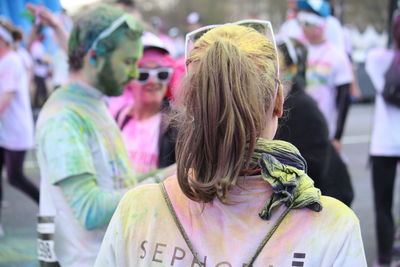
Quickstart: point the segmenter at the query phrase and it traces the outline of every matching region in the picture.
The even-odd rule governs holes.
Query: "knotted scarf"
[[[321,194],[320,190],[314,187],[314,182],[307,174],[307,164],[305,160],[300,154],[297,148],[288,142],[277,140],[270,141],[265,139],[259,138],[257,141],[256,147],[251,159],[251,164],[260,166],[262,179],[266,181],[272,186],[273,194],[259,214],[262,219],[269,220],[272,212],[274,208],[283,204],[294,209],[305,208],[305,207],[317,212],[321,211],[322,207],[320,199]]]

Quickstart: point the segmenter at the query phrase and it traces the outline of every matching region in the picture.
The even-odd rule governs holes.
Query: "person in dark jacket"
[[[279,48],[283,56],[281,60],[282,64],[284,79],[291,85],[284,106],[287,114],[281,119],[276,138],[287,141],[295,145],[300,150],[308,165],[308,175],[313,178],[316,187],[320,189],[323,195],[334,197],[340,200],[347,205],[350,206],[354,196],[349,173],[345,164],[330,141],[328,127],[324,117],[320,111],[315,101],[305,92],[307,61],[307,49],[298,41],[294,39],[286,39],[279,44]]]

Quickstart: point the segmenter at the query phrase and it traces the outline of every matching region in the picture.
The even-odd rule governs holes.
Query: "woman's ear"
[[[273,111],[273,115],[278,117],[278,118],[282,117],[283,113],[283,102],[284,104],[283,90],[281,85],[280,84],[278,90],[277,95],[275,101],[275,106]]]

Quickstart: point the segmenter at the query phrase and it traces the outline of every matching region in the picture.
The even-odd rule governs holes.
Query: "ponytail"
[[[259,55],[255,46],[265,46],[269,43],[254,44],[250,52],[243,50],[238,42],[226,36],[222,36],[217,34],[214,41],[206,47],[199,45],[204,51],[193,51],[193,57],[189,59],[193,63],[193,70],[188,79],[184,99],[185,111],[180,123],[177,147],[177,172],[179,184],[183,192],[191,199],[202,202],[211,202],[216,196],[222,201],[226,201],[226,195],[231,185],[235,184],[242,170],[247,168],[257,140],[265,126],[269,106],[274,91],[275,77],[269,77],[275,71],[265,71],[263,60],[267,62],[271,55],[262,55],[259,48]],[[255,37],[265,39],[261,35],[244,27],[238,26],[222,26],[226,27],[239,27],[239,30],[247,34],[251,41],[258,41]],[[272,62],[267,67],[274,66]]]

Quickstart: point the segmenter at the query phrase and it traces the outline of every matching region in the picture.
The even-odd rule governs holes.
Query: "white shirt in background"
[[[328,123],[329,133],[330,138],[333,138],[336,130],[337,122],[337,109],[336,105],[337,89],[336,87],[342,85],[351,83],[353,79],[353,74],[350,62],[344,51],[339,49],[334,45],[328,42],[317,45],[308,45],[307,74],[307,85],[306,92],[313,97]]]
[[[5,110],[0,116],[0,146],[10,150],[27,150],[32,148],[34,144],[33,131],[33,120],[30,102],[28,85],[28,74],[24,66],[22,58],[14,51],[9,51],[4,57],[0,59],[0,95],[10,92],[13,92],[13,96],[9,104]]]
[[[17,50],[16,52],[19,54],[22,59],[24,66],[28,72],[33,66],[33,60],[31,56],[27,50],[23,47],[20,46]]]
[[[394,51],[392,50],[380,48],[377,48],[370,51],[367,55],[365,68],[376,90],[375,110],[370,149],[370,154],[373,156],[400,156],[400,108],[386,103],[381,94],[383,90],[385,82],[385,74],[390,66],[394,56]]]
[[[47,56],[44,45],[39,41],[34,41],[32,45],[30,50],[32,57],[34,61],[34,73],[36,76],[43,77],[43,78],[47,77],[49,70],[49,66],[46,64],[36,62],[39,60],[43,62],[45,62]]]

